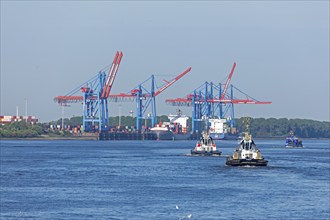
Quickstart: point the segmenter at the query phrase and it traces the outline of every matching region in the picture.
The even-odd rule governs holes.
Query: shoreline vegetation
[[[98,140],[99,134],[98,132],[90,133],[81,132],[82,117],[73,117],[69,119],[59,120],[46,123],[29,124],[24,121],[11,122],[10,124],[0,125],[0,140],[19,140],[23,139],[28,140]],[[279,119],[271,118],[251,118],[250,125],[250,133],[257,139],[281,139],[286,138],[292,129],[297,137],[307,139],[330,139],[330,122],[323,122],[307,119],[289,119],[283,118]],[[110,117],[110,127],[119,131],[122,129],[128,129],[134,132],[135,118],[130,116],[122,116],[121,118],[117,117]],[[244,118],[235,119],[235,126],[238,132],[239,133],[244,131]],[[164,115],[157,118],[157,121],[168,122],[168,117]],[[150,120],[145,123],[150,128]],[[121,127],[117,126],[119,121],[121,121]],[[191,118],[188,119],[188,124],[191,124]],[[61,128],[62,122],[65,126],[64,129]]]
[[[35,141],[42,140],[98,140],[98,136],[72,136],[68,137],[58,136],[53,136],[41,135],[43,136],[33,137],[27,137],[23,138],[13,137],[1,137],[0,140],[37,140]]]
[[[0,140],[21,140],[38,141],[47,140],[52,141],[61,140],[65,141],[74,140],[81,140],[88,141],[95,140],[93,141],[99,140],[99,138],[95,136],[87,136],[81,137],[81,136],[61,137],[53,137],[45,136],[42,136],[38,137],[34,137],[18,138],[14,137],[10,138],[5,138],[1,137]],[[264,138],[260,137],[258,138],[253,138],[256,140],[265,140],[263,139],[272,140],[283,140],[286,138],[280,137],[266,137]],[[330,142],[330,138],[304,138],[304,140],[329,140]],[[174,140],[175,142],[186,141],[184,140]],[[137,141],[152,141],[150,140],[134,140]],[[160,140],[162,141],[166,141],[167,140]],[[114,140],[117,141],[121,141],[119,140]],[[172,141],[173,140],[168,140],[168,141]]]

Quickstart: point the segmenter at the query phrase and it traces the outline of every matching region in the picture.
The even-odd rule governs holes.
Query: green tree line
[[[323,121],[323,122],[314,120],[306,119],[295,119],[279,118],[281,119],[271,118],[266,119],[264,118],[251,118],[250,125],[250,131],[254,137],[284,137],[289,134],[290,130],[294,131],[295,135],[302,138],[330,138],[330,122]],[[129,116],[121,116],[120,121],[121,126],[126,126],[130,127],[135,126],[136,122],[136,118]],[[70,119],[65,119],[65,125],[76,126],[82,124],[82,117],[73,117]],[[235,126],[240,133],[244,131],[244,117],[235,119]],[[110,126],[114,127],[119,125],[119,117],[117,116],[115,117],[110,117],[109,122]],[[156,121],[160,121],[164,122],[169,121],[166,115],[158,116]],[[149,128],[151,124],[151,121],[147,119],[146,123]],[[53,123],[60,125],[62,120],[57,120],[59,121]],[[188,125],[191,126],[191,117],[188,120]],[[142,122],[145,124],[145,121]]]
[[[3,125],[0,124],[0,138],[32,138],[39,137],[43,135],[46,135],[50,137],[63,136],[71,136],[71,134],[69,131],[53,130],[49,129],[49,123],[44,123],[30,124],[23,120],[24,121],[18,121]]]
[[[290,130],[294,131],[295,135],[302,138],[330,138],[330,122],[310,120],[308,119],[292,119],[282,118],[278,119],[274,118],[251,118],[249,130],[254,137],[284,137],[289,134]],[[31,137],[37,137],[43,134],[65,135],[66,137],[70,133],[57,130],[53,131],[49,129],[50,125],[61,125],[63,120],[59,119],[59,120],[46,123],[40,123],[33,125],[28,125],[25,121],[15,122],[0,126],[0,137],[24,138]],[[83,119],[79,116],[64,119],[64,125],[73,127],[82,125]],[[121,126],[135,127],[136,119],[137,118],[129,116],[120,116],[120,122]],[[239,132],[244,132],[244,118],[239,118],[235,120],[235,126]],[[114,117],[110,117],[109,122],[110,126],[115,127],[119,125],[119,116]],[[166,115],[157,117],[157,121],[165,122],[169,120]],[[142,124],[146,124],[149,128],[151,125],[151,120],[143,120]],[[188,121],[188,125],[191,126],[191,117]]]
[[[37,137],[43,134],[44,134],[44,126],[41,124],[30,125],[24,121],[17,121],[19,122],[14,122],[0,126],[0,139],[1,137],[12,138],[28,138]]]
[[[306,119],[292,119],[282,118],[278,119],[272,118],[264,119],[266,118],[251,118],[250,123],[250,129],[251,134],[255,137],[283,137],[288,135],[291,129],[296,136],[303,138],[330,138],[330,122],[324,122]],[[235,120],[236,126],[239,131],[244,131],[244,118],[240,118]]]

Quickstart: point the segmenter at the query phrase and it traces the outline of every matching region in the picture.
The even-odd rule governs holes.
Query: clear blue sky
[[[157,97],[158,115],[174,113],[176,108],[165,104],[164,99],[169,98],[183,97],[206,81],[223,82],[229,73],[234,60],[237,65],[232,81],[235,86],[258,100],[274,102],[270,105],[235,105],[236,118],[246,115],[254,117],[301,118],[329,121],[329,1],[211,1],[207,2],[197,1],[166,2],[132,1],[72,1],[68,2],[62,1],[1,1],[1,115],[16,115],[16,106],[18,106],[20,115],[25,115],[25,100],[28,100],[28,114],[36,116],[43,122],[61,118],[61,109],[52,99],[58,95],[64,95],[92,77],[101,69],[111,63],[117,50],[123,51],[124,55],[112,92],[113,93],[127,92],[152,74],[169,74],[175,76],[191,66],[193,70],[163,93]],[[65,117],[82,115],[82,107],[79,103],[65,109]],[[124,103],[122,107],[122,114],[127,115],[130,109],[135,109],[135,103]],[[110,115],[118,115],[118,103],[110,103]],[[182,108],[183,112],[190,115],[191,108]]]

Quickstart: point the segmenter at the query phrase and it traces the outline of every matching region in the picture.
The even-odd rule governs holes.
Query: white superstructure
[[[181,111],[179,111],[178,114],[175,115],[173,114],[168,115],[168,119],[171,121],[169,123],[171,127],[170,127],[173,132],[176,133],[181,133],[186,134],[187,132],[187,122],[189,118],[188,116],[184,115],[181,114]],[[180,130],[179,128],[180,126]]]
[[[210,123],[209,130],[211,134],[214,133],[218,134],[222,134],[227,133],[227,129],[228,125],[226,124],[227,120],[228,119],[208,119],[209,123]]]

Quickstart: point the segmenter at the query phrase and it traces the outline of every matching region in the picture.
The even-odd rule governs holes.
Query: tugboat
[[[295,136],[292,130],[291,130],[289,135],[286,139],[286,147],[289,148],[301,148],[303,147],[302,140],[301,140]]]
[[[226,161],[226,165],[233,166],[267,166],[268,161],[264,159],[260,151],[257,147],[248,131],[248,119],[247,118],[246,122],[246,126],[245,137],[241,140],[239,145],[235,150],[232,156],[228,156]]]
[[[196,144],[195,148],[191,150],[191,155],[211,156],[219,156],[221,155],[221,151],[217,150],[216,145],[213,140],[210,136],[208,132],[204,131],[200,139]]]

